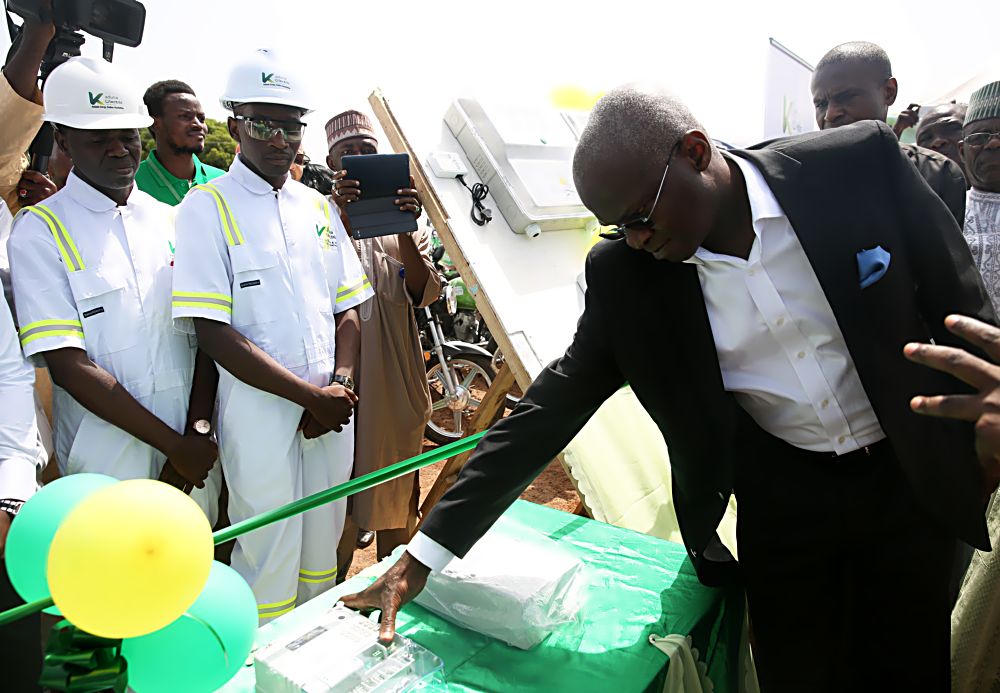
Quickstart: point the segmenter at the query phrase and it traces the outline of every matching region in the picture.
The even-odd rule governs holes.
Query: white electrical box
[[[443,661],[434,654],[408,639],[398,635],[388,647],[378,642],[379,625],[340,604],[256,651],[254,662],[257,693],[401,693],[405,691],[418,691],[443,685]]]
[[[580,200],[572,179],[572,159],[581,122],[550,107],[523,107],[504,103],[487,104],[471,99],[457,99],[450,107],[445,117],[446,124],[458,140],[479,178],[488,186],[499,210],[515,232],[536,235],[544,231],[593,227],[596,221]]]

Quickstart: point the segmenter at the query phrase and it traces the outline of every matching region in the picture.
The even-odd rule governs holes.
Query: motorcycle
[[[472,417],[492,383],[495,372],[493,368],[493,354],[480,345],[448,338],[453,332],[454,319],[457,313],[457,299],[452,285],[442,276],[442,290],[437,301],[417,312],[417,320],[426,368],[426,373],[432,404],[432,415],[425,428],[426,437],[439,445],[467,436]]]

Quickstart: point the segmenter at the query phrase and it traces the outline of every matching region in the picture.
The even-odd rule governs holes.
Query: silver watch
[[[212,429],[210,421],[204,419],[200,419],[193,422],[192,427],[197,434],[204,436],[208,436],[211,432]]]

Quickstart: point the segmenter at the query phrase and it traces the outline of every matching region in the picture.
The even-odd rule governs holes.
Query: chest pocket
[[[137,324],[142,322],[137,310],[137,301],[128,289],[127,282],[102,275],[95,269],[85,269],[67,274],[84,332],[87,350],[91,356],[107,355],[133,347],[137,344],[138,336]]]
[[[409,304],[405,280],[404,265],[386,253],[379,253],[377,256],[375,289],[382,299],[395,304]]]
[[[255,325],[278,320],[281,307],[275,300],[277,285],[283,280],[279,268],[279,257],[275,251],[248,244],[242,244],[229,247],[229,253],[233,275],[232,295],[233,299],[233,325]]]

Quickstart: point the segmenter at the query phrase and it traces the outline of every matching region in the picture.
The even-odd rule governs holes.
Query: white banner
[[[764,129],[764,140],[812,131],[816,129],[810,86],[814,68],[772,38],[770,44],[766,71]]]

